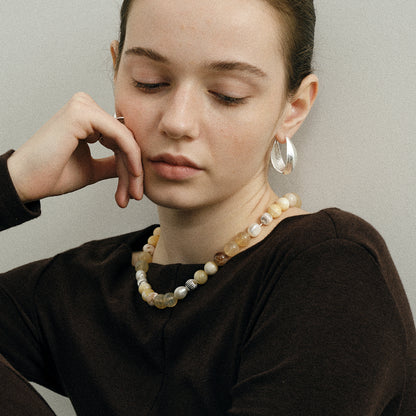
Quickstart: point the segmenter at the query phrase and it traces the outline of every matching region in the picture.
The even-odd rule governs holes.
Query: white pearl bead
[[[251,237],[255,238],[256,237],[261,233],[261,225],[256,223],[251,225],[250,225],[247,230]]]
[[[261,218],[261,223],[264,225],[269,225],[273,220],[273,216],[269,213],[264,213]]]
[[[288,199],[284,197],[278,199],[277,204],[281,207],[282,211],[287,211],[290,207],[290,203]]]
[[[174,295],[176,299],[184,299],[187,295],[188,294],[188,290],[187,288],[183,286],[180,286],[176,288],[174,292]]]
[[[210,261],[211,262],[207,262],[204,266],[204,270],[207,275],[213,275],[218,272],[218,267],[215,263]]]

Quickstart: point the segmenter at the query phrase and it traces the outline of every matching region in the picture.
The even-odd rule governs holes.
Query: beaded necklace
[[[208,261],[201,270],[196,271],[193,278],[186,281],[184,285],[176,288],[173,293],[159,294],[153,290],[147,279],[147,273],[149,269],[149,265],[152,261],[154,252],[160,236],[160,227],[156,228],[146,244],[143,246],[142,251],[134,253],[132,257],[132,262],[135,268],[136,272],[135,276],[137,281],[138,290],[143,300],[150,306],[155,306],[159,309],[171,308],[177,305],[178,301],[184,299],[189,293],[195,291],[199,285],[203,285],[207,282],[209,277],[213,275],[217,272],[219,267],[224,266],[228,261],[242,250],[250,245],[251,239],[258,237],[262,231],[262,227],[269,225],[291,207],[301,208],[301,200],[297,194],[289,193],[269,206],[268,210],[261,217],[259,223],[255,223],[251,225],[244,231],[235,236],[232,240],[225,245],[223,251],[216,253],[212,261]]]

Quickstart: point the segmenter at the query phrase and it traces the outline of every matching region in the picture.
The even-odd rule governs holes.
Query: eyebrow
[[[259,68],[253,65],[244,62],[234,61],[219,61],[217,62],[213,62],[206,65],[207,68],[214,71],[221,72],[234,71],[247,72],[261,78],[265,78],[267,77],[266,73]]]
[[[221,72],[228,72],[234,71],[247,72],[261,78],[265,78],[268,76],[264,71],[257,67],[248,63],[237,61],[217,61],[213,62],[209,62],[203,65],[208,69],[212,71]],[[129,49],[125,52],[126,55],[135,56],[143,56],[148,58],[156,62],[163,63],[169,63],[168,59],[159,53],[154,50],[149,48],[138,47],[134,47]]]
[[[167,63],[168,59],[152,49],[139,47],[135,47],[128,49],[125,53],[126,55],[143,56],[144,56],[154,61],[163,63]]]

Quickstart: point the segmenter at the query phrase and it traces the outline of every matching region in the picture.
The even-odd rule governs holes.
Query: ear
[[[300,86],[294,95],[287,102],[283,117],[277,132],[277,138],[279,142],[284,143],[286,137],[293,137],[293,136],[306,118],[316,98],[318,91],[318,79],[315,74],[311,74],[304,78]]]
[[[118,59],[119,49],[119,41],[115,40],[111,42],[111,46],[110,46],[113,63],[113,68],[115,72],[115,78],[117,74],[117,72],[116,67]]]

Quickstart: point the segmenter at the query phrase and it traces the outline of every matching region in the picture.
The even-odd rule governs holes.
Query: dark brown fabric
[[[152,231],[152,227],[142,231],[90,243],[48,259],[18,268],[0,276],[0,351],[27,378],[66,395],[71,399],[78,415],[264,415],[416,416],[416,338],[414,325],[407,299],[385,244],[377,232],[360,218],[336,209],[326,209],[315,214],[289,218],[281,222],[272,233],[261,242],[235,257],[205,284],[173,308],[161,311],[148,306],[139,297],[130,258],[132,250],[140,249]],[[167,292],[184,283],[200,265],[152,265],[148,277],[155,291]],[[2,192],[0,198],[4,207],[12,196]]]
[[[0,355],[0,414],[10,416],[51,416],[55,415],[43,399],[29,383]]]

